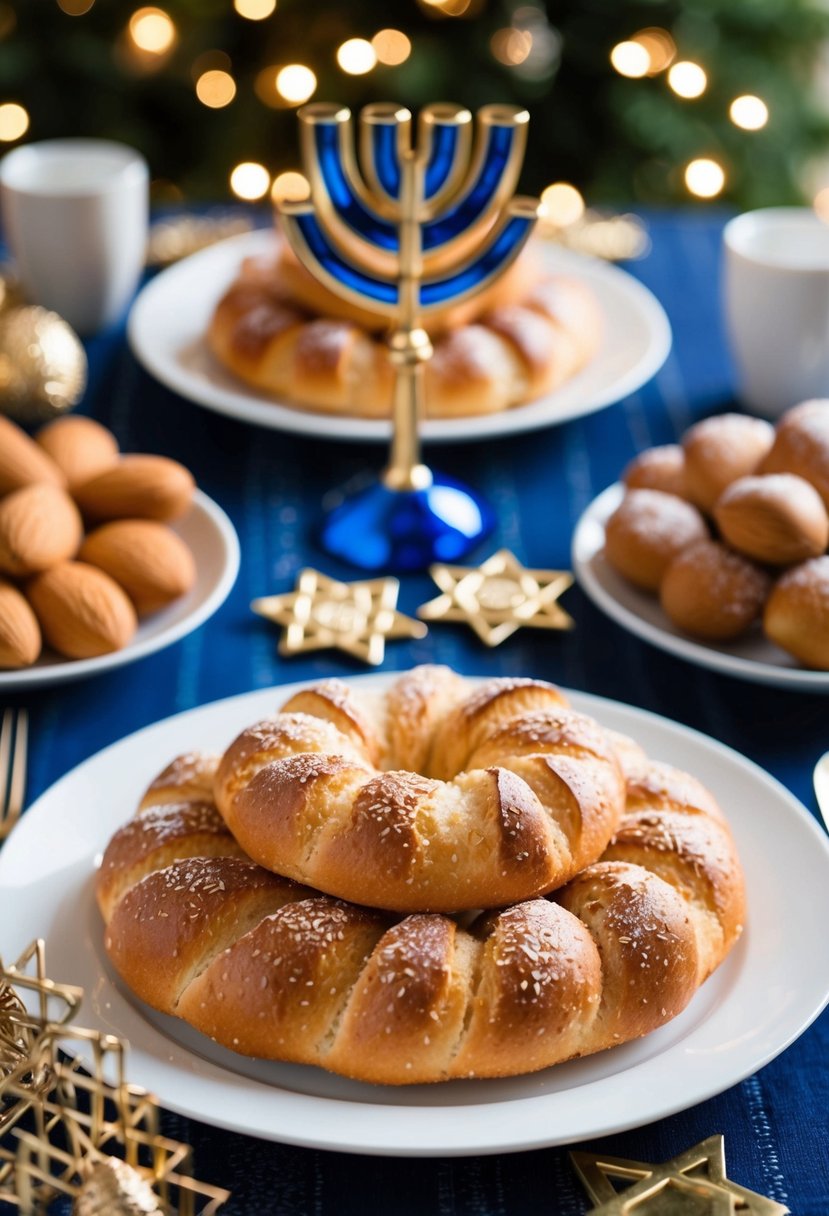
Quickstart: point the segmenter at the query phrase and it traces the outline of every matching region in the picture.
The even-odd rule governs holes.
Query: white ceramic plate
[[[115,829],[131,815],[140,792],[169,758],[193,747],[221,750],[240,729],[279,706],[296,688],[287,687],[244,695],[187,712],[147,728],[104,750],[61,779],[29,810],[0,853],[0,954],[10,960],[35,936],[45,937],[52,978],[83,985],[87,994],[82,1012],[84,1024],[128,1037],[128,1079],[153,1091],[167,1107],[213,1124],[270,1139],[335,1150],[374,1154],[447,1156],[521,1150],[606,1134],[673,1114],[731,1086],[778,1054],[809,1025],[827,1001],[829,981],[829,842],[812,819],[783,787],[747,760],[709,738],[649,713],[595,697],[574,693],[572,701],[610,727],[636,737],[650,753],[703,777],[727,810],[747,878],[749,913],[747,929],[734,951],[679,1018],[642,1040],[532,1075],[494,1081],[460,1081],[430,1086],[385,1088],[351,1082],[311,1067],[248,1061],[223,1050],[176,1021],[151,1013],[126,996],[108,972],[102,947],[102,928],[93,897],[93,865]],[[810,907],[791,896],[794,880]],[[378,687],[389,677],[363,677]]]
[[[196,491],[189,512],[171,525],[193,551],[197,572],[195,585],[189,592],[166,608],[143,619],[130,643],[119,651],[94,658],[77,660],[66,659],[47,649],[33,666],[22,670],[0,671],[0,693],[42,687],[76,680],[104,672],[144,657],[177,641],[194,630],[216,612],[231,590],[239,568],[239,543],[232,524],[222,509],[204,493]]]
[[[180,395],[207,408],[263,427],[353,441],[381,441],[390,438],[390,424],[383,420],[342,417],[298,409],[247,386],[222,367],[209,352],[204,335],[216,304],[236,275],[243,257],[264,253],[274,245],[275,233],[267,229],[231,238],[198,253],[163,271],[140,292],[129,317],[128,336],[135,355],[151,374]],[[641,283],[617,267],[541,242],[537,247],[550,269],[580,276],[595,292],[605,316],[605,337],[601,350],[581,373],[546,397],[532,403],[492,415],[425,421],[421,428],[422,439],[448,442],[481,439],[557,424],[591,412],[622,399],[650,379],[663,364],[671,346],[671,330],[663,308]]]
[[[589,505],[577,524],[572,541],[572,562],[574,574],[585,593],[609,616],[622,626],[651,644],[700,666],[753,682],[802,691],[829,692],[829,672],[808,670],[798,666],[795,659],[766,639],[758,627],[734,642],[718,644],[696,641],[679,631],[663,612],[657,598],[633,586],[612,568],[604,556],[605,524],[622,500],[625,488],[618,482],[605,490]]]

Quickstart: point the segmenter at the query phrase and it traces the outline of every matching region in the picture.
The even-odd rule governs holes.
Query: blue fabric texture
[[[314,541],[324,494],[383,462],[383,449],[257,430],[180,400],[139,369],[118,329],[88,343],[92,377],[83,409],[113,428],[124,450],[162,453],[187,463],[203,489],[228,511],[241,538],[242,568],[232,595],[215,617],[194,634],[158,655],[92,680],[11,699],[28,705],[33,719],[29,799],[100,748],[162,717],[223,697],[276,684],[335,675],[348,678],[364,668],[336,651],[280,659],[275,628],[249,611],[254,597],[290,590],[299,569],[313,564],[337,579],[358,577],[354,571],[321,553]],[[639,449],[674,440],[697,418],[734,406],[718,301],[722,215],[712,212],[649,216],[652,252],[630,268],[665,304],[674,330],[673,352],[653,382],[615,406],[563,426],[495,442],[427,448],[432,465],[483,492],[498,512],[497,529],[475,557],[509,546],[528,567],[568,567],[571,530],[582,511]],[[561,600],[578,625],[570,634],[523,630],[491,652],[464,626],[433,624],[425,640],[390,642],[383,667],[392,671],[423,662],[443,662],[470,674],[526,674],[641,706],[717,737],[767,768],[816,814],[810,779],[812,765],[829,744],[827,698],[766,688],[710,673],[655,650],[610,622],[574,587]],[[366,1212],[454,1216],[580,1216],[589,1206],[562,1148],[493,1157],[437,1160],[361,1158],[264,1143],[169,1114],[164,1120],[167,1133],[193,1143],[199,1175],[233,1190],[227,1216],[343,1216]],[[754,1076],[713,1099],[656,1124],[578,1146],[642,1160],[661,1161],[714,1133],[725,1133],[729,1175],[737,1182],[787,1204],[796,1216],[829,1214],[829,1015],[825,1014],[784,1053]],[[438,592],[427,575],[403,575],[399,606],[407,615]],[[791,874],[785,880],[809,917],[808,897]]]

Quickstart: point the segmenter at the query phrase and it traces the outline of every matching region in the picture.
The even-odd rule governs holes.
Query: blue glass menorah
[[[395,371],[390,461],[379,479],[343,501],[325,517],[321,537],[324,550],[364,570],[422,570],[435,561],[456,561],[465,555],[494,528],[494,512],[480,494],[448,477],[434,473],[421,462],[418,427],[423,410],[425,364],[433,352],[426,327],[430,315],[470,298],[490,285],[520,253],[537,218],[538,200],[513,195],[525,151],[528,114],[514,107],[490,105],[478,111],[474,142],[472,113],[460,106],[433,103],[419,115],[416,145],[413,141],[410,111],[387,102],[367,106],[360,114],[360,163],[358,167],[350,110],[333,104],[312,104],[299,110],[303,165],[310,185],[309,200],[280,204],[285,234],[301,263],[333,292],[389,322],[388,352]]]

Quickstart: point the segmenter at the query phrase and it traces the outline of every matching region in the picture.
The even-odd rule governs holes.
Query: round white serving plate
[[[759,628],[730,643],[713,644],[693,640],[672,624],[661,608],[658,598],[635,587],[614,570],[604,557],[605,524],[623,499],[624,486],[617,482],[605,490],[589,505],[578,522],[572,539],[572,563],[574,573],[581,587],[597,606],[620,625],[649,643],[697,665],[753,682],[800,691],[829,692],[829,672],[809,670],[798,666],[795,659],[766,639]]]
[[[167,1107],[211,1124],[269,1139],[341,1151],[401,1156],[468,1155],[523,1150],[604,1135],[670,1115],[730,1087],[777,1055],[809,1025],[829,999],[829,843],[812,818],[780,784],[740,755],[705,736],[644,711],[578,692],[571,701],[610,727],[633,736],[654,756],[695,773],[709,785],[728,814],[746,876],[749,908],[747,928],[735,950],[677,1019],[644,1039],[534,1074],[494,1081],[457,1081],[439,1085],[392,1088],[355,1083],[310,1067],[245,1060],[128,997],[108,971],[102,946],[103,932],[93,896],[95,864],[113,831],[131,815],[142,790],[170,758],[194,747],[220,751],[240,729],[278,707],[299,685],[245,694],[183,713],[137,732],[96,755],[62,778],[27,812],[0,853],[0,954],[10,962],[37,935],[46,938],[48,973],[55,979],[84,986],[83,1024],[128,1038],[127,1077],[155,1093]],[[362,683],[381,688],[392,676],[366,676]],[[791,881],[796,874],[799,899],[792,899]]]
[[[47,648],[33,666],[20,670],[0,671],[0,693],[40,688],[76,680],[108,671],[140,659],[176,642],[197,628],[216,612],[228,595],[236,579],[240,559],[238,538],[231,522],[223,510],[211,498],[197,490],[187,514],[170,525],[190,547],[196,563],[196,582],[189,592],[164,609],[141,620],[132,641],[119,651],[89,659],[72,660],[64,658]]]
[[[164,270],[141,290],[129,316],[128,335],[135,356],[153,376],[183,397],[207,408],[262,427],[349,441],[386,441],[392,434],[389,421],[339,416],[297,408],[249,387],[220,365],[209,350],[204,336],[215,307],[247,256],[261,255],[273,248],[277,237],[272,230],[258,230],[220,242]],[[593,290],[601,306],[605,320],[603,346],[585,369],[552,393],[532,403],[490,415],[423,421],[421,439],[446,442],[467,441],[521,432],[561,423],[605,407],[632,393],[656,373],[669,355],[672,331],[662,306],[640,282],[615,266],[539,241],[534,248],[549,270],[578,276]]]

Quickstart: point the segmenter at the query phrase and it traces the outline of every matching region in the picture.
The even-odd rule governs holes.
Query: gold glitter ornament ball
[[[163,1210],[158,1198],[147,1181],[133,1168],[117,1158],[109,1158],[94,1163],[88,1171],[86,1179],[76,1198],[73,1208],[73,1216],[163,1216]]]
[[[36,423],[48,420],[71,409],[82,396],[87,381],[87,361],[85,351],[73,329],[57,314],[39,306],[27,305],[20,307],[11,307],[0,310],[0,412],[21,423]]]

